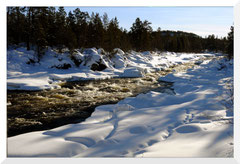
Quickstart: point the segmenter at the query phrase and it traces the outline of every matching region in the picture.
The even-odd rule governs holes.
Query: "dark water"
[[[8,103],[7,108],[7,121],[8,137],[28,132],[49,129],[71,123],[78,123],[91,116],[92,113],[97,106],[107,104],[114,104],[127,97],[133,96],[153,90],[159,92],[165,92],[166,90],[174,92],[171,88],[172,83],[160,81],[162,82],[156,81],[159,77],[170,73],[173,69],[179,71],[185,70],[193,66],[193,63],[189,63],[184,65],[173,67],[160,72],[150,73],[141,78],[119,78],[103,80],[67,82],[61,84],[61,89],[37,91],[7,91],[7,98]]]

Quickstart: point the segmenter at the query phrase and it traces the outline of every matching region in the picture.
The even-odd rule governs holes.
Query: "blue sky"
[[[115,16],[118,18],[120,27],[122,27],[129,30],[136,18],[138,17],[142,20],[147,20],[151,22],[151,26],[155,31],[159,26],[163,30],[179,30],[188,32],[192,32],[204,37],[211,34],[217,35],[218,37],[222,37],[227,36],[227,34],[230,30],[230,26],[233,25],[233,7],[79,7],[81,11],[87,11],[90,15],[93,11],[94,13],[98,12],[101,16],[106,12],[109,18],[114,18]],[[65,7],[66,12],[73,10],[77,7]]]

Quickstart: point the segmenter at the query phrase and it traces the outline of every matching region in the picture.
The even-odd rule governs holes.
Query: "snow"
[[[85,80],[105,79],[117,77],[143,77],[145,73],[148,73],[166,69],[167,67],[194,61],[199,62],[199,60],[211,56],[215,56],[216,54],[173,53],[167,52],[153,52],[147,51],[142,53],[133,51],[128,52],[124,52],[120,49],[114,49],[113,53],[109,55],[102,49],[91,48],[83,50],[76,50],[71,56],[67,50],[62,53],[58,53],[49,47],[42,59],[38,63],[37,56],[34,51],[27,51],[26,48],[18,48],[16,49],[9,49],[7,52],[7,89],[12,90],[32,90],[55,89],[61,87],[57,84],[64,81]]]
[[[164,77],[160,77],[158,81],[163,81],[173,82],[172,88],[175,92],[170,92],[166,88],[166,92],[151,91],[147,93],[138,95],[137,97],[128,97],[114,105],[103,105],[96,108],[91,117],[80,123],[76,124],[71,124],[48,130],[28,133],[8,138],[8,157],[233,157],[233,119],[232,104],[226,105],[230,103],[231,97],[230,90],[232,86],[233,74],[233,67],[232,62],[225,59],[219,60],[205,60],[193,68],[183,72],[174,72]],[[134,60],[141,61],[140,63],[151,59],[143,57],[149,53],[131,55],[128,59],[134,65]],[[181,60],[182,54],[168,53],[163,57],[171,58],[171,62],[174,63],[181,61],[176,58],[179,55]],[[148,64],[154,64],[150,62],[146,62],[145,68]],[[190,59],[195,59],[194,54]]]
[[[128,67],[130,68],[126,68],[123,73],[124,74],[119,75],[122,77],[143,77],[143,75],[142,71],[137,68],[133,67]]]

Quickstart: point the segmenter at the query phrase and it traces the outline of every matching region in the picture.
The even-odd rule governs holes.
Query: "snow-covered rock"
[[[118,48],[114,49],[113,53],[110,55],[102,49],[91,48],[80,50],[75,50],[71,55],[67,49],[62,52],[64,53],[58,53],[53,49],[49,47],[39,62],[38,61],[37,54],[33,51],[28,51],[24,48],[9,49],[7,52],[7,77],[8,89],[14,89],[35,90],[55,88],[59,79],[63,80],[86,80],[103,79],[115,77],[142,77],[144,74],[165,69],[174,65],[185,63],[190,61],[194,61],[202,59],[206,56],[214,56],[214,54],[193,54],[166,52],[152,52],[148,51],[140,53],[140,52],[131,51],[126,53]],[[49,84],[49,79],[55,82],[53,83]],[[195,64],[201,64],[199,61]]]
[[[119,76],[124,77],[131,77],[132,78],[143,77],[143,72],[141,70],[134,67],[129,67],[131,68],[126,68],[122,74]]]
[[[115,48],[113,51],[113,52],[118,54],[123,55],[125,54],[124,51],[119,48]]]
[[[124,55],[123,51],[119,49],[115,50],[114,53],[116,50],[117,54],[116,52],[111,59],[112,62],[114,67],[117,69],[121,69],[125,67],[126,67],[127,63],[126,59],[127,61],[127,59]]]
[[[98,54],[98,51],[97,50],[92,48],[93,49],[87,49],[82,53],[86,56],[84,56],[84,61],[83,66],[86,66],[90,68],[91,70],[96,71],[101,71],[107,68],[107,66],[105,65],[107,65],[105,60],[103,59],[102,55]]]
[[[84,55],[78,51],[75,51],[74,53],[70,55],[70,57],[73,61],[78,68],[79,66],[84,60]]]

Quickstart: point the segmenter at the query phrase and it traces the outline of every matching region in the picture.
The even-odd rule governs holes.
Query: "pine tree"
[[[121,34],[120,39],[121,37],[120,42],[120,46],[119,46],[122,50],[126,51],[132,49],[132,45],[130,41],[130,37],[129,34],[126,29],[122,29],[121,32],[122,30]]]
[[[8,46],[13,44],[15,39],[14,36],[14,12],[13,7],[7,7],[7,44]]]
[[[107,13],[104,13],[103,18],[103,25],[105,30],[107,30],[109,25],[109,19]]]
[[[233,53],[234,41],[233,43],[234,37],[234,28],[235,27],[231,26],[230,31],[228,34],[227,41],[227,51],[228,57],[229,59],[233,58]]]
[[[8,40],[6,41],[10,44],[18,44],[24,41],[25,37],[25,17],[24,13],[26,8],[24,7],[8,7],[7,10],[7,24],[9,28],[7,30],[7,34]]]
[[[163,50],[163,42],[161,34],[161,29],[159,26],[157,30],[152,32],[152,47],[153,45],[152,49]]]
[[[171,37],[170,48],[170,50],[176,52],[178,52],[178,48],[177,37],[178,36],[174,35]]]
[[[66,13],[63,7],[59,7],[59,8],[56,14],[56,24],[57,28],[56,37],[56,42],[59,52],[61,53],[64,46],[65,40],[66,24]]]
[[[131,40],[133,44],[137,51],[144,50],[149,50],[151,46],[151,39],[152,27],[150,26],[151,22],[148,22],[146,19],[143,23],[138,17],[133,24],[131,28],[130,35],[131,33]]]
[[[143,24],[141,20],[139,19],[141,18],[137,18],[133,24],[132,25],[130,33],[131,37],[131,41],[135,49],[138,51],[141,49],[141,42],[142,28],[142,24]]]
[[[88,34],[88,22],[89,16],[87,12],[81,12],[79,8],[78,8],[73,11],[73,12],[75,19],[76,26],[75,27],[73,30],[74,34],[75,33],[77,40],[78,47],[87,47],[89,43],[87,42],[89,41]]]
[[[34,8],[34,16],[33,31],[33,35],[34,43],[36,46],[38,61],[42,58],[45,52],[46,47],[48,46],[47,37],[47,22],[48,24],[47,15],[47,8],[45,7],[36,7],[38,8]]]
[[[71,11],[70,11],[68,15],[67,20],[65,37],[66,39],[65,38],[65,43],[64,43],[69,49],[71,53],[72,53],[75,48],[77,48],[77,38],[74,32],[74,30],[76,27],[76,21],[74,16]]]
[[[48,21],[47,26],[46,32],[47,30],[47,37],[46,35],[48,42],[49,46],[52,46],[53,47],[57,45],[57,36],[58,28],[56,22],[56,11],[55,7],[50,7],[48,8],[47,9],[47,17]]]
[[[104,40],[103,41],[104,34],[104,30],[102,21],[100,17],[99,13],[94,14],[93,12],[90,18],[89,28],[88,32],[89,42],[90,47],[95,47],[99,48],[103,46]]]
[[[120,43],[121,35],[121,30],[119,28],[119,23],[116,17],[113,19],[111,19],[106,32],[107,32],[105,46],[106,50],[110,51],[114,49],[115,48],[119,47]]]
[[[208,50],[213,52],[214,51],[216,50],[216,46],[215,41],[216,39],[214,34],[210,35],[207,37],[206,45],[207,44],[206,46]]]
[[[146,20],[143,22],[143,30],[141,38],[141,44],[142,50],[151,50],[151,43],[152,39],[151,35],[152,31],[152,27],[149,25],[152,23]]]
[[[129,32],[126,30],[119,27],[119,23],[116,17],[109,21],[107,13],[102,16],[92,13],[91,18],[87,12],[82,12],[78,7],[72,12],[71,10],[67,15],[63,7],[59,7],[57,12],[55,7],[7,7],[7,46],[11,45],[15,45],[19,46],[20,43],[25,43],[28,50],[32,49],[36,51],[40,59],[44,53],[45,46],[57,47],[60,53],[64,47],[68,47],[71,52],[74,48],[101,47],[109,51],[118,47],[126,51],[132,49],[137,51],[152,50],[154,49],[161,50],[183,52],[200,52],[204,50],[225,52],[229,54],[229,58],[233,57],[233,26],[227,38],[218,38],[214,35],[210,35],[206,38],[200,37],[192,33],[188,33],[181,31],[161,31],[160,28],[155,31],[152,30],[151,23],[146,20],[142,22],[138,17],[134,22]]]
[[[42,24],[39,22],[38,24],[38,28],[36,30],[39,32],[36,34],[36,38],[37,52],[38,62],[39,62],[41,58],[42,58],[45,52],[45,49],[48,44],[47,45],[46,34],[43,27],[42,28]]]
[[[31,7],[27,7],[27,14],[26,19],[27,17],[26,22],[26,36],[27,50],[31,50],[30,49],[31,33],[32,26],[31,17]]]

